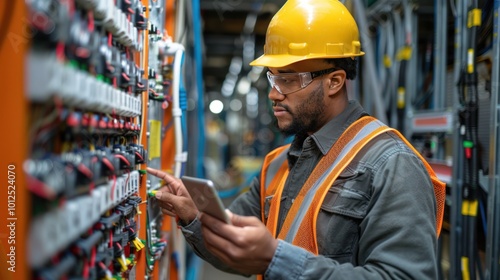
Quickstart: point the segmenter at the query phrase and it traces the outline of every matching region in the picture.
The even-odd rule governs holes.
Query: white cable
[[[180,107],[180,82],[182,67],[182,59],[185,49],[183,45],[169,40],[161,47],[163,50],[165,55],[170,56],[174,55],[173,81],[172,84],[172,115],[174,126],[175,147],[174,168],[174,177],[179,178],[182,174],[182,165],[187,159],[187,152],[183,152],[183,143],[182,124],[181,119],[182,115],[182,111]],[[177,252],[177,260],[179,265],[178,272],[178,279],[181,280],[185,279],[185,275],[186,265],[184,260],[185,256],[185,242],[180,230],[172,231],[172,235],[174,247],[174,251]],[[176,223],[174,219],[171,219],[172,227],[176,228]]]
[[[174,68],[173,72],[172,93],[172,100],[173,102],[172,113],[174,124],[175,150],[175,155],[174,176],[178,178],[181,176],[182,166],[183,161],[178,160],[182,158],[184,153],[183,148],[183,140],[181,119],[182,115],[182,111],[180,107],[180,82],[182,62],[182,57],[184,53],[184,46],[181,44],[173,42],[168,42],[164,48],[165,54],[170,56],[174,55]]]
[[[411,45],[412,43],[412,8],[408,2],[408,0],[403,0],[404,13],[405,33],[405,44],[407,45]]]

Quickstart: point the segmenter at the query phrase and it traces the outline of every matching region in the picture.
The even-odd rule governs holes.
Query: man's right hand
[[[148,167],[147,172],[163,180],[165,185],[159,190],[155,194],[163,213],[173,217],[179,218],[185,225],[190,223],[198,216],[198,210],[189,194],[181,180],[162,171]]]

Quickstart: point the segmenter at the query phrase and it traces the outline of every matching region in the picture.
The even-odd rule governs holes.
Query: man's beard
[[[324,124],[321,120],[325,109],[323,101],[324,91],[321,82],[310,94],[309,98],[303,103],[296,107],[293,113],[288,106],[279,104],[277,105],[286,109],[292,115],[292,123],[285,127],[279,127],[277,118],[274,119],[274,124],[285,137],[291,136],[302,133],[312,133],[318,130]]]

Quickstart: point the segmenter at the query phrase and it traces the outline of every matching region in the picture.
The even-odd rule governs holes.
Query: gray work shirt
[[[280,240],[274,256],[264,276],[268,279],[437,279],[436,236],[436,204],[433,187],[428,173],[419,158],[394,134],[386,133],[379,136],[364,147],[334,183],[322,204],[317,223],[318,256],[284,241]],[[349,106],[343,112],[311,136],[297,135],[293,141],[288,153],[290,172],[284,187],[279,215],[278,229],[280,229],[295,197],[318,162],[329,150],[348,126],[366,113],[357,101],[350,101]],[[241,215],[260,217],[260,176],[252,181],[249,191],[239,196],[229,207],[232,212]],[[197,254],[220,269],[233,272],[206,250],[202,241],[200,221],[196,220],[190,224],[181,228],[188,242]]]

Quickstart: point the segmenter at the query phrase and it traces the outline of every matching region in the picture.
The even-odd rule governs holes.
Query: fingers
[[[159,170],[148,167],[147,166],[146,170],[149,174],[153,175],[161,179],[167,184],[173,183],[176,182],[176,178],[169,174]]]
[[[200,213],[199,219],[202,223],[202,226],[217,235],[224,239],[228,240],[232,242],[238,242],[234,239],[237,239],[242,228],[231,225],[225,223],[216,218],[213,217],[208,214],[204,213]]]
[[[179,199],[179,197],[174,194],[170,193],[169,191],[163,190],[161,191],[157,191],[155,195],[156,198],[161,207],[167,209],[172,209],[180,207],[182,205],[178,205],[183,202]]]
[[[242,216],[235,214],[234,214],[228,210],[225,211],[227,212],[229,216],[232,224],[235,226],[243,227],[248,226],[257,226],[263,223],[260,220],[255,217],[251,216]]]
[[[215,234],[208,229],[206,228],[202,228],[203,236],[206,248],[225,263],[231,263],[232,261],[228,255],[227,250],[233,246],[230,242],[221,237],[216,234]]]

